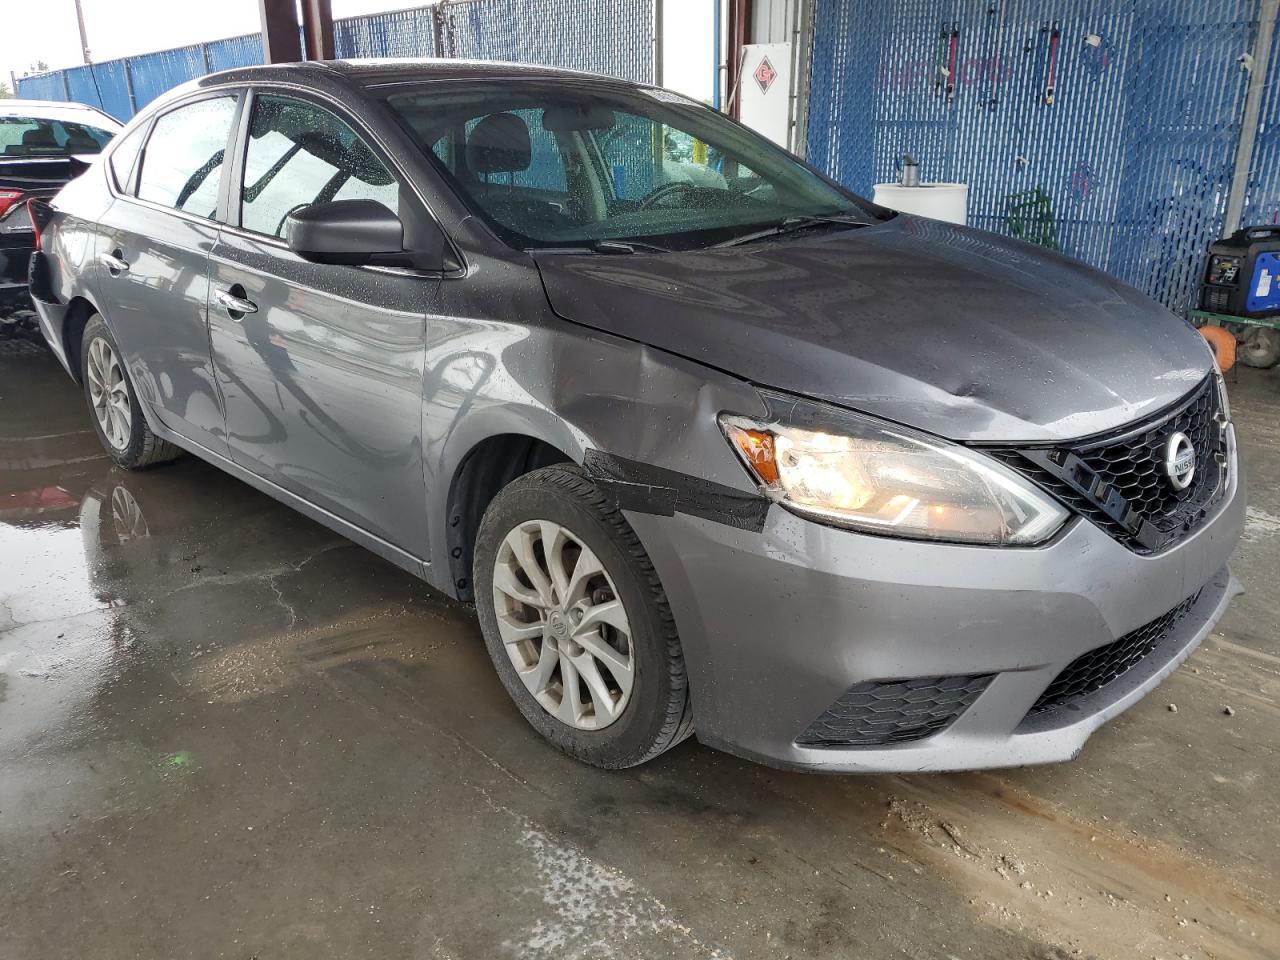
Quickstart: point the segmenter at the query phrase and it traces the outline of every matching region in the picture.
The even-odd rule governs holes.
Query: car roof
[[[510,62],[454,59],[414,58],[387,58],[320,61],[241,67],[200,78],[198,86],[213,81],[235,80],[241,82],[266,81],[300,81],[339,78],[354,86],[369,86],[437,80],[506,80],[523,78],[540,79],[592,80],[628,85],[629,81],[574,70]]]
[[[0,100],[0,117],[13,116],[53,119],[104,120],[109,121],[117,130],[122,126],[119,122],[102,111],[89,105],[76,102],[14,99]]]

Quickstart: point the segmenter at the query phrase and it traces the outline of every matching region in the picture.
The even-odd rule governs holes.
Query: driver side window
[[[241,226],[247,230],[281,238],[287,215],[315,203],[349,199],[373,199],[399,215],[399,184],[377,157],[348,125],[326,109],[308,102],[281,96],[263,95],[255,99],[245,160],[241,199]]]

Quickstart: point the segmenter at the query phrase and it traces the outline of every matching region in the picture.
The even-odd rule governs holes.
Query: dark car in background
[[[9,99],[0,101],[0,336],[12,333],[23,326],[34,325],[35,316],[28,293],[28,266],[33,247],[33,227],[25,204],[31,199],[52,197],[100,153],[122,126],[119,122],[97,109],[82,104]]]
[[[563,71],[487,63],[388,61],[246,68],[201,78],[146,108],[90,170],[37,210],[42,242],[31,277],[46,340],[83,391],[104,449],[129,470],[192,452],[455,596],[475,603],[490,658],[518,709],[543,736],[573,757],[611,769],[645,762],[694,732],[703,742],[769,763],[829,771],[960,769],[1067,760],[1097,727],[1147,694],[1197,646],[1240,589],[1226,566],[1243,524],[1244,498],[1225,386],[1197,332],[1140,293],[1076,261],[1011,239],[877,208],[733,121],[670,91]]]

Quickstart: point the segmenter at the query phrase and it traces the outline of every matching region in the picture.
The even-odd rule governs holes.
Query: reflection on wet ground
[[[1159,692],[1098,735],[1076,763],[977,775],[824,778],[773,772],[688,744],[643,769],[610,775],[581,767],[551,751],[524,724],[493,679],[471,610],[193,458],[143,473],[123,474],[101,456],[77,390],[40,348],[0,344],[0,957],[663,957],[1267,957],[1280,945],[1280,772],[1276,737],[1280,715],[1280,375],[1245,371],[1232,393],[1252,482],[1250,524],[1235,567],[1249,588],[1215,636]]]

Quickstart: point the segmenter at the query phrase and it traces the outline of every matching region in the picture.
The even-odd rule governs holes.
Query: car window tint
[[[317,105],[285,97],[263,96],[256,99],[246,154],[241,203],[241,224],[245,229],[273,236],[282,236],[287,215],[315,203],[349,199],[373,199],[399,214],[399,185],[381,162],[349,126],[332,113]]]
[[[0,118],[0,156],[12,157],[90,155],[99,153],[112,138],[112,133],[84,123],[61,119],[9,116]]]
[[[235,109],[235,96],[226,96],[198,101],[163,115],[156,121],[144,151],[137,195],[142,199],[211,219],[215,216],[226,145]]]
[[[124,191],[129,188],[130,176],[139,155],[141,146],[146,136],[147,124],[143,124],[125,136],[111,152],[109,161],[112,173],[117,189]]]

